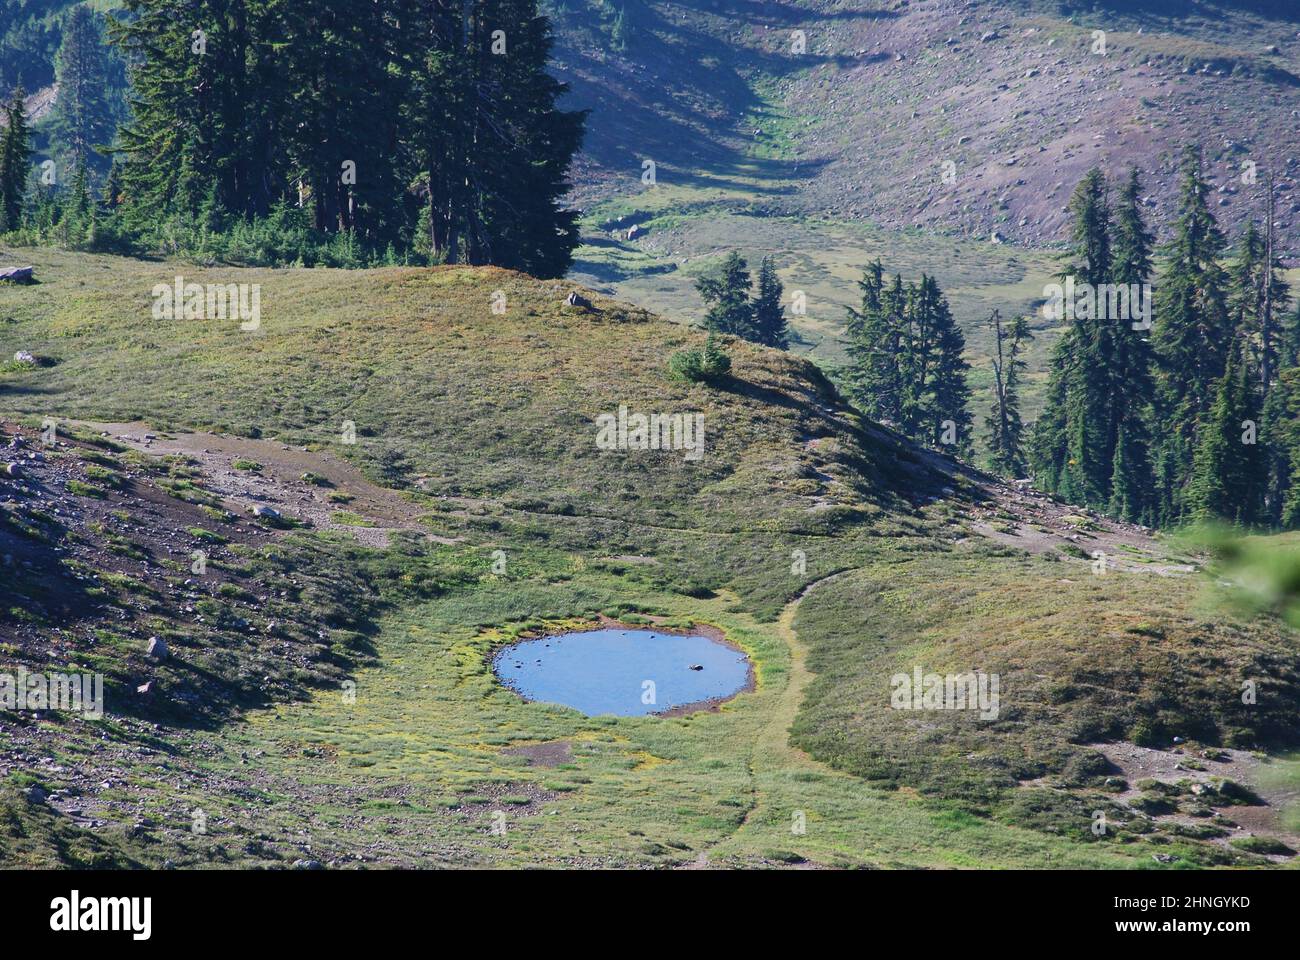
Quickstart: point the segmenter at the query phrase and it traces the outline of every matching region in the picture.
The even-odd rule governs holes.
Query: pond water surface
[[[628,716],[652,714],[703,701],[733,696],[746,688],[749,677],[749,660],[743,653],[709,637],[697,634],[681,635],[640,629],[607,628],[547,636],[523,641],[498,651],[493,664],[497,679],[527,699],[567,705],[588,715],[611,714]]]

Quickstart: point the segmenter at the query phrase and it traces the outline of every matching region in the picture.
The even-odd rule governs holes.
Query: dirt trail
[[[422,510],[395,491],[374,484],[351,464],[326,452],[315,452],[279,442],[197,432],[163,433],[140,423],[108,423],[68,421],[79,428],[101,433],[135,450],[157,456],[180,455],[197,462],[203,473],[203,489],[223,499],[231,510],[245,515],[257,506],[268,507],[289,518],[310,522],[317,529],[347,531],[367,546],[387,546],[390,534],[396,531],[418,531],[439,542],[450,543],[455,541],[430,534],[420,521]]]
[[[813,676],[806,663],[808,651],[793,626],[800,604],[815,589],[851,571],[841,570],[808,583],[797,596],[785,605],[775,625],[776,633],[787,646],[790,656],[786,685],[777,700],[770,719],[755,740],[749,764],[750,777],[769,772],[785,772],[800,768],[826,772],[828,768],[790,744],[790,730],[804,698],[806,689]],[[767,799],[756,781],[754,801],[741,822],[728,839],[734,838],[752,821],[759,822]],[[685,865],[681,869],[710,869],[711,863],[708,850],[702,850],[693,862]]]

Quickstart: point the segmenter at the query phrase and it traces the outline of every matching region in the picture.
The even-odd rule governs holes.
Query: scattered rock
[[[8,281],[18,283],[30,283],[34,281],[33,271],[35,267],[29,266],[23,266],[21,267],[12,267],[0,269],[0,281]]]

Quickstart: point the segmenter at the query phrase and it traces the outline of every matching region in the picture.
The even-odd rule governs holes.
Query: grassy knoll
[[[1261,862],[1260,854],[1185,837],[1116,804],[1117,831],[1098,840],[1087,829],[1087,814],[1109,802],[1088,739],[1182,735],[1211,744],[1265,744],[1295,706],[1294,635],[1265,615],[1252,622],[1197,606],[1197,583],[1119,571],[1091,580],[1086,559],[1034,559],[971,535],[976,485],[856,418],[808,361],[732,343],[734,380],[714,388],[670,381],[665,359],[699,335],[608,300],[590,314],[561,305],[570,287],[496,270],[218,270],[37,251],[38,286],[0,289],[0,350],[31,349],[46,365],[2,374],[0,412],[37,425],[45,417],[216,429],[344,456],[415,507],[421,525],[374,549],[288,522],[242,545],[242,527],[205,513],[214,478],[195,467],[181,491],[198,514],[137,520],[238,555],[250,574],[214,591],[255,628],[218,662],[251,682],[279,648],[263,624],[273,613],[304,638],[364,640],[363,656],[333,658],[321,675],[266,687],[262,704],[199,729],[115,712],[100,721],[0,718],[1,770],[15,790],[37,775],[80,830],[122,838],[111,852],[147,865],[488,865],[822,864],[852,866],[1154,866],[1153,851],[1177,856],[1176,864]],[[490,652],[519,633],[603,616],[717,624],[755,659],[758,687],[714,712],[674,718],[588,718],[565,708],[524,702],[492,681]],[[987,727],[888,711],[888,674],[913,661],[940,670],[1002,670],[1006,713]],[[647,412],[703,412],[707,453],[695,464],[678,453],[598,450],[593,418],[622,404]],[[149,290],[180,272],[192,281],[262,283],[262,329],[241,332],[237,322],[151,319]],[[14,840],[53,828],[37,809],[0,840],[0,859],[72,864],[66,844]],[[207,643],[190,615],[157,601],[182,670]],[[1270,671],[1268,705],[1244,714],[1229,707],[1223,692],[1261,667]],[[232,468],[240,483],[272,482],[273,457],[257,456],[261,470]],[[19,633],[8,652],[39,665],[45,649]],[[100,500],[78,488],[69,516]],[[505,315],[490,310],[495,290],[506,293]],[[343,421],[355,423],[357,443],[344,442]],[[77,466],[83,484],[102,476]]]

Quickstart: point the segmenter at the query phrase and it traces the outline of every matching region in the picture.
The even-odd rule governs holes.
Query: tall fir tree
[[[877,260],[867,266],[859,283],[862,296],[860,309],[848,308],[847,351],[852,361],[847,378],[850,392],[856,404],[873,420],[897,425],[900,420],[903,391],[902,360],[904,345],[903,290],[901,276],[895,276],[887,289],[882,264]]]
[[[62,165],[72,172],[80,165],[103,172],[108,166],[107,157],[96,148],[110,146],[116,130],[115,108],[109,101],[109,53],[105,45],[102,15],[86,5],[77,5],[63,21],[61,44],[56,59],[56,76],[59,92],[52,112],[51,133],[55,151]]]
[[[1231,350],[1224,375],[1217,385],[1215,399],[1200,432],[1188,494],[1189,513],[1197,519],[1223,519],[1243,524],[1251,524],[1257,521],[1262,503],[1263,475],[1258,437],[1259,403],[1255,381],[1247,361],[1244,341],[1238,339],[1236,348]]]
[[[1114,438],[1113,386],[1117,319],[1106,315],[1109,299],[1095,295],[1112,281],[1111,220],[1107,184],[1100,170],[1094,168],[1076,188],[1069,207],[1072,218],[1071,243],[1059,278],[1066,297],[1060,305],[1068,325],[1052,352],[1046,407],[1036,424],[1032,450],[1036,478],[1044,488],[1074,502],[1104,507],[1109,500]],[[1070,294],[1075,289],[1083,292],[1077,299]]]
[[[326,232],[352,232],[377,242],[395,236],[404,211],[399,146],[400,105],[405,93],[403,74],[396,67],[401,55],[402,4],[389,2],[356,3],[351,0],[296,0],[292,4],[272,0],[270,15],[260,21],[258,41],[268,43],[271,36],[282,37],[275,59],[278,70],[262,97],[272,104],[266,120],[285,140],[285,183],[275,192],[274,201],[287,199],[308,211],[313,229]],[[258,62],[254,75],[263,75],[266,66]]]
[[[934,277],[923,277],[918,300],[920,308],[930,312],[926,326],[933,343],[933,366],[924,387],[929,392],[929,400],[925,407],[929,421],[929,442],[939,447],[949,447],[963,456],[970,456],[972,435],[972,416],[969,409],[970,391],[966,376],[970,364],[964,359],[965,337],[957,325]]]
[[[1153,272],[1152,253],[1154,238],[1146,227],[1141,210],[1141,183],[1139,171],[1133,167],[1120,190],[1114,217],[1112,252],[1112,282],[1130,291],[1130,315],[1112,320],[1114,336],[1110,376],[1110,417],[1108,427],[1108,445],[1112,453],[1110,511],[1122,519],[1134,522],[1151,520],[1153,477],[1150,450],[1154,389],[1152,369],[1154,361],[1149,335],[1152,305],[1148,285]],[[1146,323],[1137,321],[1137,314],[1145,314]],[[1136,301],[1142,305],[1141,311],[1132,309]]]
[[[718,270],[699,276],[695,287],[708,307],[703,323],[704,327],[711,332],[732,335],[749,340],[755,340],[753,308],[750,298],[751,279],[746,261],[734,250],[726,258]]]
[[[578,243],[577,212],[563,208],[562,199],[568,191],[567,169],[582,140],[586,111],[561,111],[556,103],[568,88],[545,71],[553,41],[549,19],[538,15],[536,0],[436,0],[418,5],[412,17],[422,44],[406,56],[413,91],[407,123],[417,182],[426,204],[421,221],[432,259],[443,262],[493,263],[545,277],[562,276]]]
[[[17,229],[22,223],[24,205],[31,153],[30,133],[25,110],[25,93],[20,85],[13,93],[9,102],[5,107],[6,123],[3,135],[0,139],[0,232]]]
[[[142,217],[178,211],[194,215],[211,194],[224,211],[241,216],[266,215],[287,190],[289,153],[275,146],[291,141],[286,97],[293,81],[274,60],[285,39],[282,16],[288,0],[123,0],[128,16],[110,21],[110,34],[128,63],[132,89],[132,121],[120,130],[124,194]]]
[[[784,291],[783,286],[778,277],[771,257],[763,257],[757,277],[757,291],[753,301],[753,323],[756,342],[783,350],[788,349],[789,341],[788,327],[782,302]]]
[[[1188,510],[1188,486],[1191,480],[1200,431],[1215,401],[1216,386],[1223,375],[1233,333],[1227,302],[1225,273],[1219,262],[1224,250],[1224,239],[1208,206],[1209,187],[1203,175],[1201,153],[1198,147],[1188,147],[1183,156],[1179,214],[1172,241],[1164,248],[1166,267],[1155,298],[1153,341],[1157,356],[1156,379],[1157,413],[1162,432],[1158,443],[1159,483],[1158,521],[1167,524],[1181,519]]]
[[[566,173],[581,144],[587,110],[563,111],[556,104],[569,88],[546,72],[554,37],[549,19],[538,13],[537,0],[489,0],[481,13],[480,60],[484,60],[475,89],[480,99],[471,157],[471,186],[477,188],[481,237],[469,244],[470,262],[497,264],[544,277],[564,276],[579,240],[576,210],[565,209],[562,200],[571,188]]]
[[[1023,425],[1020,410],[1020,388],[1021,373],[1027,366],[1024,356],[1025,345],[1033,337],[1025,317],[1018,316],[1007,329],[1004,325],[999,312],[994,310],[989,321],[995,335],[995,350],[992,362],[994,377],[994,394],[992,408],[986,420],[987,440],[991,465],[995,471],[1014,477],[1023,477],[1027,468],[1023,439]]]

